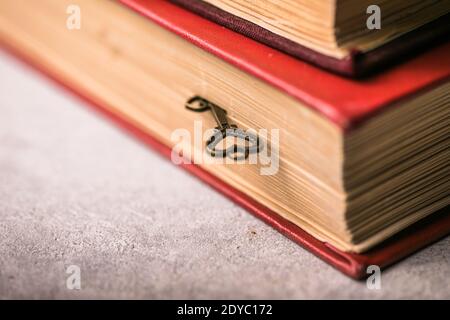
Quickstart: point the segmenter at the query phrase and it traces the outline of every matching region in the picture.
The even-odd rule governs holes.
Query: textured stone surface
[[[351,280],[284,237],[211,189],[120,131],[86,108],[82,103],[10,57],[0,54],[0,298],[450,298],[450,238],[446,238],[383,272],[381,291],[367,290],[365,283]],[[81,290],[67,290],[65,269],[70,265],[78,265],[81,269]]]

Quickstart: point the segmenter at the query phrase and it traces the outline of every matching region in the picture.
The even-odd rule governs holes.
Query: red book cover
[[[284,91],[307,104],[346,130],[397,101],[448,80],[450,73],[450,44],[446,44],[389,71],[361,82],[339,77],[316,68],[215,24],[166,1],[122,0],[122,2],[166,28],[180,35],[195,44]],[[375,265],[384,268],[450,233],[450,211],[448,207],[403,231],[364,254],[356,254],[341,251],[326,243],[319,241],[300,228],[204,170],[200,167],[192,164],[182,164],[184,168],[204,181],[303,247],[344,273],[354,278],[364,278],[368,265]],[[111,112],[111,107],[96,99],[39,63],[32,55],[9,48],[12,52],[88,102],[94,107],[137,138],[170,159],[171,149],[129,122],[125,118]]]

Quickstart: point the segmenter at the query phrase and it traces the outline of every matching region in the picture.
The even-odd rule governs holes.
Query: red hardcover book
[[[349,132],[375,115],[387,109],[395,103],[415,95],[419,92],[433,88],[447,81],[450,76],[450,44],[445,44],[387,72],[362,81],[349,80],[328,73],[215,24],[166,1],[122,0],[123,3],[156,23],[237,67],[255,76],[304,103],[336,124],[345,132]],[[246,194],[234,188],[216,176],[193,164],[182,164],[183,167],[264,221],[339,270],[354,278],[364,278],[368,265],[377,265],[382,268],[386,267],[450,233],[450,209],[446,207],[402,231],[368,251],[361,254],[341,251],[329,244],[317,239]],[[114,109],[92,92],[83,88],[42,62],[34,55],[17,47],[10,41],[2,41],[5,47],[67,88],[77,94],[120,126],[165,156],[170,157],[171,149],[125,116],[113,111]]]

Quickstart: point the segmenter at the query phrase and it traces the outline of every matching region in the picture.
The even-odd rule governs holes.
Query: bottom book
[[[179,164],[185,169],[271,226],[304,248],[308,250],[343,273],[355,279],[362,279],[368,276],[368,267],[374,265],[385,268],[412,254],[422,248],[450,234],[450,206],[445,207],[432,215],[416,223],[366,252],[361,254],[342,251],[325,242],[319,240],[258,202],[254,199],[234,188],[195,164]],[[126,118],[110,111],[112,109],[92,96],[86,94],[54,72],[33,60],[34,59],[4,44],[3,48],[14,56],[38,70],[55,82],[71,92],[83,100],[96,111],[102,114],[122,129],[170,160],[172,150],[147,132],[136,126]]]

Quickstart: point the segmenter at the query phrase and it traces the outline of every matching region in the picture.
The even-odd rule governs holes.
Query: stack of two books
[[[105,1],[79,0],[75,6],[66,0],[11,1],[0,3],[0,38],[3,46],[77,93],[134,134],[344,273],[356,278],[364,277],[368,265],[387,266],[450,232],[449,195],[450,55],[448,13],[450,9],[446,1],[381,1],[375,7],[370,1],[348,0],[311,1],[177,0],[139,0]]]

